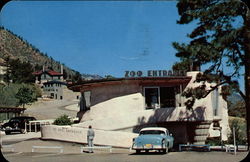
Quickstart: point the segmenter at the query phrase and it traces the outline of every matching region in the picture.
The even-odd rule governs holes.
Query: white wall
[[[80,127],[87,127],[91,125],[95,128],[105,130],[131,130],[131,128],[144,123],[162,122],[179,121],[207,121],[212,122],[215,118],[213,114],[212,94],[210,94],[205,98],[196,101],[193,107],[193,111],[188,111],[185,106],[182,107],[145,110],[145,100],[142,94],[142,87],[136,84],[122,84],[120,85],[113,85],[98,87],[91,90],[91,105],[90,111],[88,111],[84,114],[80,124],[75,125],[73,126]],[[219,116],[215,117],[221,119],[221,124],[223,127],[222,131],[223,133],[223,139],[226,140],[227,138],[228,121],[227,114],[227,105],[220,95],[219,100]],[[195,87],[201,85],[201,83],[195,83],[196,75],[200,72],[190,72],[186,75],[193,77],[185,89]],[[216,136],[216,134],[213,130],[212,131],[213,127],[211,127],[210,132],[210,136]],[[184,103],[187,99],[182,98]],[[210,84],[206,83],[209,88]]]
[[[42,133],[42,139],[49,139],[65,141],[72,142],[83,143],[87,144],[87,128],[80,128],[68,126],[67,126],[66,126],[46,125],[48,126],[43,126],[41,131]],[[94,145],[107,145],[117,147],[121,147],[128,148],[132,146],[132,139],[137,136],[138,136],[138,134],[125,132],[115,131],[110,131],[98,130],[94,129],[95,132]]]

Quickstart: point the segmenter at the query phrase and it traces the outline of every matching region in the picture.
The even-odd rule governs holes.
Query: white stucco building
[[[175,138],[175,144],[182,143],[188,143],[203,144],[208,137],[220,137],[221,135],[222,140],[227,140],[228,126],[227,104],[220,94],[221,89],[219,88],[211,93],[205,98],[196,101],[192,111],[188,111],[185,106],[186,98],[181,95],[183,91],[190,87],[195,87],[200,84],[194,82],[198,71],[189,72],[184,76],[164,75],[164,71],[149,71],[147,77],[143,77],[141,73],[135,73],[141,77],[128,77],[116,79],[108,79],[87,81],[81,84],[71,86],[70,89],[81,92],[82,96],[80,102],[80,110],[77,116],[81,119],[81,123],[74,126],[79,127],[87,127],[91,124],[95,129],[113,131],[138,132],[141,128],[151,126],[159,126],[168,128]]]

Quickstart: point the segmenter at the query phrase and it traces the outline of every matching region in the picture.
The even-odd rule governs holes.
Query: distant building
[[[45,70],[45,69],[43,66],[43,70],[31,73],[34,75],[35,75],[36,79],[36,83],[38,84],[42,84],[49,81],[63,81],[63,73],[61,69],[61,73],[51,70]]]
[[[33,75],[35,75],[36,79],[35,83],[39,85],[42,88],[43,94],[42,93],[43,98],[48,98],[60,100],[67,99],[74,99],[79,98],[80,93],[74,93],[70,90],[67,87],[67,83],[63,78],[63,66],[61,66],[61,71],[60,73],[52,70],[48,70],[43,67],[43,70],[35,72],[33,72]]]
[[[67,88],[67,86],[65,82],[58,81],[56,80],[52,80],[54,81],[50,81],[43,83],[43,91],[45,96],[49,96],[50,98],[57,99],[61,99],[62,101],[63,97],[63,90]]]
[[[66,86],[67,87],[65,82],[63,80],[63,68],[61,65],[61,73],[51,70],[45,69],[45,67],[42,68],[44,69],[36,72],[31,73],[34,75],[35,75],[36,79],[35,83],[37,84],[41,87],[43,91],[43,95],[42,96],[46,98],[59,99],[63,100],[63,88],[64,90]]]
[[[206,97],[195,102],[192,111],[188,111],[184,103],[187,99],[180,94],[188,88],[195,87],[200,83],[194,82],[199,71],[188,72],[187,75],[179,76],[167,71],[149,71],[147,77],[143,76],[141,72],[127,72],[124,78],[86,81],[81,84],[73,85],[69,88],[75,91],[81,92],[82,96],[80,100],[80,110],[77,116],[82,120],[78,127],[88,127],[88,125],[92,125],[95,129],[110,130],[116,130],[130,132],[137,132],[142,128],[150,126],[159,126],[168,128],[175,138],[175,143],[185,143],[204,144],[207,138],[217,137],[227,141],[228,130],[229,131],[227,107],[227,102],[221,97],[221,87],[211,93]],[[212,84],[206,83],[208,87]]]

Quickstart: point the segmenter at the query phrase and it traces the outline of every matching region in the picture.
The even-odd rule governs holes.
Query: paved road
[[[3,144],[12,144],[15,150],[11,152],[7,149],[2,149],[3,154],[8,161],[13,162],[24,162],[28,161],[33,162],[49,162],[53,161],[68,162],[77,162],[81,161],[94,162],[138,162],[167,162],[165,161],[174,162],[225,162],[234,162],[241,161],[247,154],[247,152],[239,152],[235,155],[229,153],[216,151],[208,152],[197,152],[193,151],[185,152],[171,152],[167,154],[163,154],[155,152],[153,152],[146,154],[145,153],[137,154],[131,152],[127,149],[113,149],[112,153],[109,152],[109,150],[95,150],[94,154],[85,153],[81,153],[80,150],[81,144],[64,142],[48,140],[39,140],[40,135],[38,131],[38,133],[33,133],[10,135],[2,135]],[[32,146],[62,146],[64,149],[62,154],[58,153],[60,150],[46,149],[39,149],[33,153],[31,152]]]
[[[78,154],[70,154],[48,153],[23,153],[20,152],[16,153],[5,153],[4,156],[11,162],[27,162],[25,161],[44,162],[56,161],[65,162],[77,162],[81,161],[92,162],[235,162],[240,161],[246,156],[247,152],[241,152],[236,155],[231,154],[223,152],[171,152],[167,154],[152,153],[146,154],[137,154],[125,152],[121,153],[98,153],[90,154],[86,153]]]
[[[37,118],[38,119],[55,119],[59,117],[60,115],[67,114],[68,116],[75,117],[78,111],[77,109],[75,110],[71,110],[64,108],[70,105],[76,104],[79,102],[76,100],[52,100],[50,101],[39,101],[35,103],[33,103],[30,107],[29,106],[25,112],[25,114],[28,114]]]

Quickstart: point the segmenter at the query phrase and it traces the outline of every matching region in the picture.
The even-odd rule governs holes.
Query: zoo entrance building
[[[80,109],[78,116],[82,122],[78,126],[87,127],[91,124],[95,129],[106,130],[131,132],[138,133],[141,128],[152,126],[166,127],[173,135],[175,140],[175,144],[185,143],[204,144],[207,138],[219,137],[223,140],[227,140],[227,135],[229,130],[228,121],[227,104],[220,94],[221,88],[217,89],[204,98],[196,101],[193,107],[193,111],[187,110],[185,104],[186,98],[180,94],[188,88],[199,86],[199,83],[194,82],[199,71],[188,72],[184,75],[180,76],[168,75],[166,73],[157,71],[149,71],[147,77],[142,77],[140,73],[132,73],[133,75],[137,74],[141,77],[130,77],[131,72],[127,72],[126,78],[96,80],[86,81],[77,85],[73,85],[69,87],[71,90],[81,92]]]

